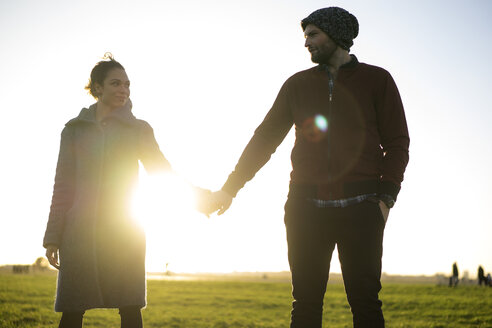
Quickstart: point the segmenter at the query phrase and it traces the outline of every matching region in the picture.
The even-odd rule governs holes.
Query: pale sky
[[[44,253],[42,242],[50,204],[60,135],[64,123],[94,102],[83,88],[95,63],[109,50],[125,67],[130,79],[134,114],[152,124],[161,149],[176,171],[194,184],[215,190],[221,187],[256,128],[268,111],[284,81],[293,74],[312,66],[299,21],[318,8],[340,5],[359,19],[360,31],[351,50],[360,61],[386,68],[396,80],[405,107],[411,140],[410,159],[397,203],[391,213],[385,230],[383,271],[392,274],[420,274],[449,273],[453,262],[474,276],[479,264],[492,273],[492,173],[492,112],[492,67],[486,60],[492,52],[491,24],[492,1],[349,1],[281,0],[241,1],[237,0],[193,1],[56,1],[0,0],[0,92],[3,103],[3,125],[0,131],[1,162],[0,264],[31,263]],[[185,206],[186,200],[171,199],[176,195],[159,189],[159,180],[143,175],[143,184],[155,188],[152,196],[145,196],[149,210],[145,217],[148,236],[147,267],[149,271],[162,271],[166,263],[175,272],[288,271],[283,209],[291,170],[290,155],[294,140],[292,130],[270,161],[240,192],[226,215],[208,219]],[[334,272],[340,271],[335,253],[331,264]]]

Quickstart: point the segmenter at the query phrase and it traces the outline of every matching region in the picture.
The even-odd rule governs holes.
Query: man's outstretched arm
[[[292,113],[289,106],[288,91],[288,80],[282,87],[272,107],[262,122],[255,131],[253,136],[245,148],[236,165],[234,170],[229,176],[223,187],[218,191],[212,194],[212,201],[217,209],[219,215],[223,214],[230,206],[237,193],[248,181],[252,179],[259,170],[268,162],[272,155],[283,140],[293,125],[293,120]]]

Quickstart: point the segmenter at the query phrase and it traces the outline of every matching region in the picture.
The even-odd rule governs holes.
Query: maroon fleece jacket
[[[270,158],[272,154],[283,140],[294,124],[296,131],[296,139],[291,155],[293,169],[291,173],[291,184],[313,186],[316,190],[316,197],[320,199],[339,199],[369,193],[383,193],[391,195],[396,200],[408,161],[409,136],[402,102],[396,85],[390,74],[382,68],[358,62],[357,58],[352,55],[350,62],[340,67],[336,79],[321,65],[299,72],[290,77],[283,85],[272,107],[244,150],[234,170],[229,176],[222,189],[233,196],[243,187]]]

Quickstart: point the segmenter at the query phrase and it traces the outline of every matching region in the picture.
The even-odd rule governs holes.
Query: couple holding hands
[[[269,159],[294,124],[296,131],[296,139],[291,158],[293,167],[288,198],[285,207],[285,221],[294,300],[291,315],[291,327],[318,328],[322,326],[323,300],[329,273],[332,252],[337,244],[348,301],[352,310],[354,327],[385,327],[379,299],[383,233],[390,209],[396,200],[408,160],[409,137],[403,106],[395,82],[389,73],[382,68],[362,63],[349,52],[359,29],[356,17],[342,8],[330,7],[317,10],[301,21],[311,60],[318,65],[293,75],[283,85],[272,107],[244,150],[236,166],[221,190],[214,192],[194,187],[197,197],[197,209],[206,214],[218,211],[219,216],[228,209],[237,193]],[[122,328],[143,328],[141,309],[146,305],[145,276],[145,234],[130,215],[131,198],[138,179],[139,160],[148,172],[171,171],[171,166],[158,147],[151,125],[133,116],[130,98],[130,81],[122,65],[110,56],[94,65],[87,88],[97,102],[66,123],[62,133],[50,214],[43,242],[49,262],[59,270],[55,310],[62,313],[59,327],[81,327],[85,311],[92,308],[119,308]]]

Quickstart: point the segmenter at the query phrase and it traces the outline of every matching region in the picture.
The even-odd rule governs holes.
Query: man
[[[291,327],[321,327],[323,303],[332,252],[337,244],[347,296],[353,315],[354,327],[385,327],[379,298],[383,233],[389,210],[396,200],[408,159],[409,136],[403,106],[396,86],[390,74],[381,68],[361,63],[349,51],[358,32],[358,20],[343,8],[331,7],[315,11],[301,22],[306,40],[305,44],[317,66],[293,75],[283,85],[271,109],[257,129],[221,190],[212,195],[219,215],[225,212],[238,192],[268,160],[294,124],[296,131],[296,139],[291,158],[293,167],[288,198],[285,208],[285,220],[287,235],[289,264],[291,268],[294,300],[291,316]]]
[[[480,265],[479,264],[478,271],[478,282],[479,286],[481,286],[483,282],[485,286],[486,284],[487,286],[487,281],[485,275],[483,267]]]
[[[455,287],[458,285],[459,279],[459,274],[458,267],[456,262],[454,262],[452,268],[452,273],[451,282],[450,286]]]

